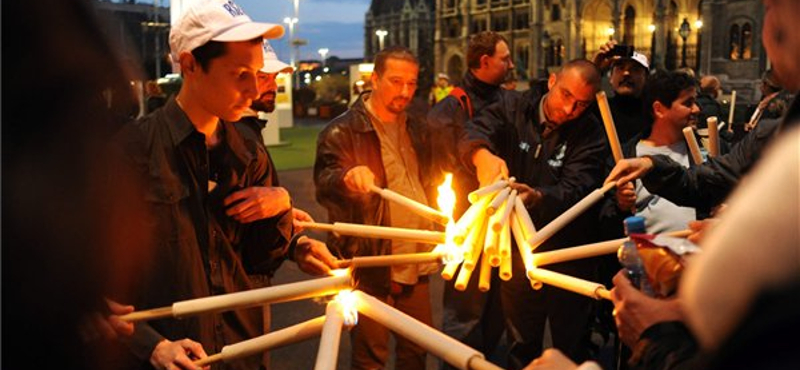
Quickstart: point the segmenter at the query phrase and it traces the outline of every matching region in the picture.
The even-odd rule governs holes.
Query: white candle
[[[606,192],[615,186],[615,182],[610,182],[602,187],[593,191],[570,208],[549,223],[534,235],[528,238],[528,242],[533,251],[540,245],[589,208],[595,203],[604,197]]]
[[[338,356],[341,332],[344,321],[341,304],[337,300],[333,300],[328,303],[326,310],[325,321],[323,325],[314,370],[335,370],[337,366],[337,360]]]
[[[492,266],[487,255],[485,253],[481,259],[480,266],[478,287],[481,292],[487,292],[491,288],[491,284]]]
[[[339,268],[346,268],[351,267],[355,268],[376,267],[390,266],[410,264],[433,263],[440,263],[445,254],[438,252],[428,252],[426,253],[415,253],[388,255],[356,257],[348,260],[341,260],[337,262]]]
[[[522,260],[525,266],[529,266],[532,262],[533,255],[532,250],[529,245],[526,239],[522,226],[520,225],[519,218],[516,214],[512,214],[511,219],[510,226],[513,236],[515,240]]]
[[[606,131],[609,144],[611,146],[612,152],[615,162],[618,162],[624,158],[617,132],[605,91],[601,91],[596,94],[596,98],[601,115]]]
[[[418,345],[448,363],[460,369],[465,370],[478,368],[475,364],[479,363],[483,366],[488,366],[483,357],[481,353],[429,326],[390,306],[360,291],[355,291],[359,313],[367,316],[380,323],[395,333]],[[502,370],[498,366],[491,367],[480,367],[485,369]]]
[[[719,140],[718,121],[717,117],[707,117],[707,126],[709,143],[708,152],[710,157],[715,157],[720,154],[719,147]]]
[[[540,282],[577,293],[595,299],[610,299],[610,296],[606,288],[601,284],[577,278],[567,275],[534,267],[528,268],[527,275],[530,280]]]
[[[512,189],[510,187],[506,187],[497,194],[486,209],[487,214],[491,216],[506,202],[510,194]]]
[[[310,222],[297,222],[301,227],[311,229],[320,229],[333,232],[340,235],[345,235],[372,238],[401,240],[429,244],[445,244],[446,234],[438,231],[420,230],[392,227],[365,225],[337,222],[333,224],[329,224]]]
[[[735,110],[736,98],[736,90],[732,90],[731,97],[729,113],[728,122],[728,130],[731,131],[733,130],[733,123]]]
[[[482,198],[486,196],[491,195],[507,187],[513,178],[506,180],[502,179],[492,184],[483,187],[469,193],[468,198],[469,202],[474,204],[475,203]]]
[[[509,215],[513,210],[516,203],[517,194],[517,190],[512,190],[507,200],[501,206],[497,211],[497,213],[490,218],[492,228],[496,232],[500,232],[504,224],[507,224]]]
[[[199,314],[212,313],[261,305],[268,303],[284,302],[326,295],[336,294],[339,290],[352,287],[352,279],[349,273],[338,276],[333,276],[262,288],[215,296],[175,302],[171,307],[135,312],[121,317],[124,321],[133,322],[169,317],[181,318]]]
[[[470,207],[455,224],[453,239],[456,244],[463,244],[468,234],[475,224],[482,222],[486,216],[486,209],[493,198],[488,196],[482,198],[477,202],[471,205]]]
[[[462,264],[459,262],[452,262],[447,264],[446,264],[442,271],[441,275],[444,280],[451,280],[455,276],[458,269],[458,267]]]
[[[479,257],[484,248],[485,234],[487,230],[487,226],[485,222],[481,222],[474,225],[463,246],[466,250],[463,265],[467,268],[472,269],[476,266]]]
[[[507,281],[511,279],[512,275],[511,236],[510,226],[511,220],[509,217],[509,222],[506,223],[500,233],[500,259],[501,257],[499,275],[502,280]]]
[[[283,329],[276,331],[251,339],[223,347],[220,353],[193,362],[196,366],[201,367],[220,361],[229,361],[251,356],[262,352],[305,340],[315,336],[319,335],[326,320],[326,316],[321,316],[314,319]]]
[[[700,152],[700,149],[695,137],[694,132],[692,127],[684,127],[682,131],[687,143],[687,146],[691,154],[692,159],[695,164],[702,164],[703,162],[702,156]]]
[[[515,200],[515,204],[514,211],[516,214],[523,232],[524,237],[525,241],[536,233],[536,228],[527,210],[521,197],[517,196]]]
[[[441,212],[428,206],[388,189],[383,189],[373,185],[369,189],[378,194],[385,199],[391,201],[395,202],[407,208],[418,215],[443,225],[447,225],[450,220],[448,216]]]

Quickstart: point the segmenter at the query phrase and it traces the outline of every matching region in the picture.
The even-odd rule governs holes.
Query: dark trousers
[[[535,291],[526,275],[524,265],[516,252],[513,258],[513,276],[511,280],[501,283],[501,300],[506,322],[507,337],[510,343],[508,359],[508,369],[521,369],[542,354],[545,322],[549,320],[553,345],[576,363],[581,363],[589,357],[590,319],[594,316],[592,299],[566,290],[546,285]],[[544,268],[585,279],[591,279],[594,274],[590,264],[581,261],[545,266]]]

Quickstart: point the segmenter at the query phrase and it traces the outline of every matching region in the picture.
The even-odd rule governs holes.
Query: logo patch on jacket
[[[552,167],[554,168],[558,168],[562,167],[563,163],[563,161],[567,147],[566,143],[564,143],[558,148],[557,149],[555,154],[552,158],[548,160],[548,164]]]

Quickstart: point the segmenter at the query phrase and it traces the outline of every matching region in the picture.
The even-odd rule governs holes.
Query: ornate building
[[[573,58],[592,58],[602,44],[612,38],[621,43],[632,45],[640,52],[648,56],[655,67],[673,69],[685,66],[704,74],[712,74],[721,78],[725,90],[736,89],[738,94],[744,101],[758,99],[757,81],[768,65],[760,40],[763,6],[759,0],[436,0],[436,27],[434,53],[435,70],[447,72],[453,79],[459,79],[465,71],[465,50],[468,36],[483,30],[492,30],[502,33],[509,41],[520,79],[543,77],[552,69]]]
[[[434,0],[372,0],[370,7],[366,14],[365,23],[365,60],[371,61],[376,53],[383,47],[401,45],[409,48],[418,58],[420,62],[419,83],[419,91],[424,94],[431,86],[436,70],[433,69],[434,61],[433,47],[434,43]]]

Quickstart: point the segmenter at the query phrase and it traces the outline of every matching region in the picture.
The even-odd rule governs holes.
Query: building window
[[[524,13],[519,13],[515,14],[514,25],[514,29],[517,30],[524,30],[529,28],[529,16],[528,12],[522,12]]]
[[[484,18],[480,18],[482,19],[474,19],[472,20],[470,30],[471,28],[471,33],[477,33],[488,30],[487,24],[487,20]]]
[[[509,17],[508,13],[501,13],[492,15],[492,30],[496,32],[503,32],[509,30]]]
[[[517,73],[520,79],[527,79],[527,75],[525,75],[529,65],[529,48],[526,46],[521,46],[517,48],[515,61]]]
[[[446,0],[446,8],[455,8],[458,4],[457,5],[457,0]]]
[[[636,13],[634,8],[630,5],[626,7],[624,15],[625,15],[623,29],[623,44],[628,45],[634,45],[635,35],[635,23]]]
[[[747,22],[741,25],[735,24],[731,25],[729,35],[730,39],[729,44],[729,55],[731,60],[746,60],[752,58],[753,32],[751,23]]]
[[[558,38],[560,39],[557,39],[553,46],[554,47],[555,61],[555,65],[560,66],[564,63],[563,62],[565,55],[565,48],[563,44],[562,38]]]
[[[446,36],[450,38],[455,38],[460,36],[460,26],[458,20],[454,18],[450,18],[447,22],[446,31]]]
[[[552,5],[550,16],[552,22],[553,21],[560,21],[561,19],[561,10],[560,5],[556,4]]]
[[[481,7],[485,6],[487,1],[488,0],[475,0],[475,2],[476,6]]]

